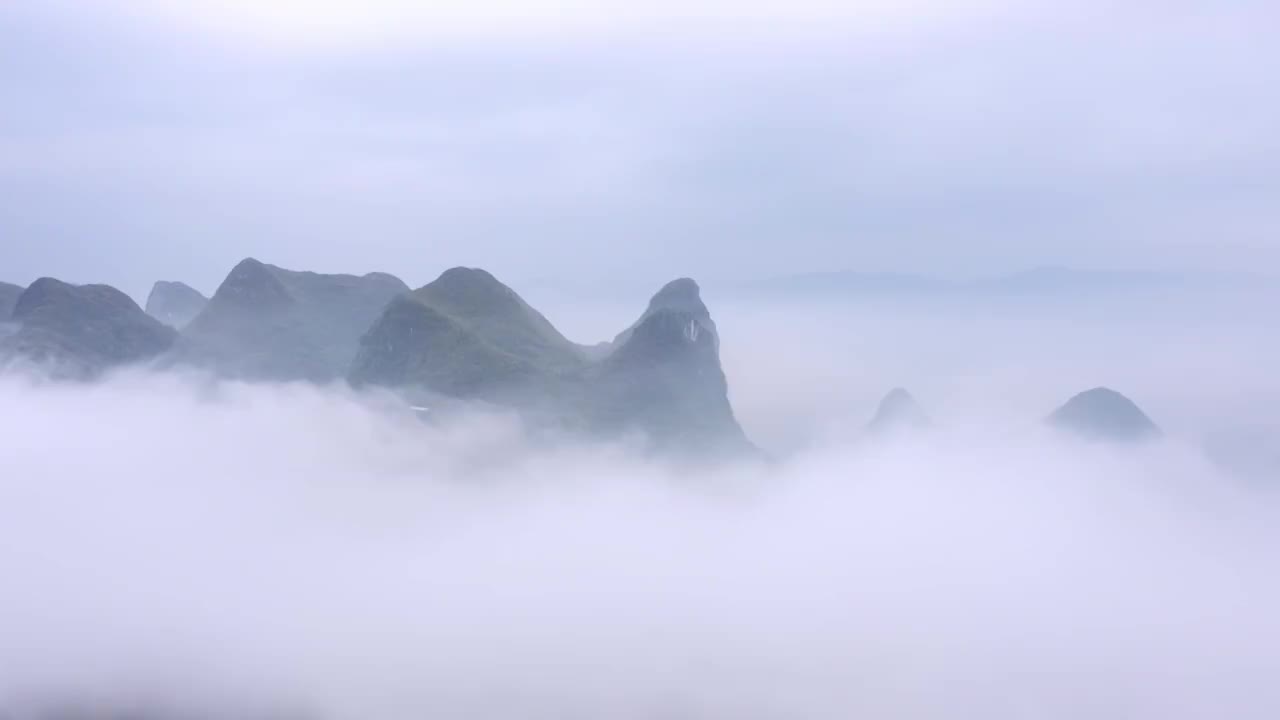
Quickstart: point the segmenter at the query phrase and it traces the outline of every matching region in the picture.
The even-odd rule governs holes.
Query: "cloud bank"
[[[1034,428],[959,427],[883,445],[828,443],[771,465],[683,471],[638,458],[623,447],[530,442],[512,417],[478,416],[426,426],[397,403],[336,388],[218,384],[190,378],[125,374],[88,388],[0,379],[4,443],[0,448],[0,574],[7,588],[0,602],[0,705],[31,709],[61,698],[79,704],[261,717],[918,717],[1268,718],[1279,712],[1279,585],[1274,572],[1280,495],[1223,478],[1195,449],[1170,441],[1130,453],[1073,444]]]

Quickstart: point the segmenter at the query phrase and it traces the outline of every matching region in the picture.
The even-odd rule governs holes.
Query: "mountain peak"
[[[111,286],[103,285],[75,285],[50,277],[42,277],[33,282],[19,297],[13,310],[13,320],[24,320],[42,308],[61,303],[90,302],[119,311],[141,310],[133,300],[124,293]]]
[[[524,305],[516,293],[487,271],[478,268],[454,267],[443,272],[437,279],[414,292],[415,297],[434,305],[442,311],[465,316],[498,314],[518,311]]]
[[[611,353],[602,359],[595,389],[597,418],[604,424],[639,429],[657,446],[695,454],[714,454],[724,451],[738,452],[751,447],[735,418],[728,397],[727,383],[719,358],[719,339],[710,314],[701,300],[696,282],[683,277],[661,288],[640,318],[613,341]]]
[[[1089,439],[1116,442],[1135,442],[1159,436],[1160,430],[1134,402],[1119,392],[1103,387],[1097,387],[1074,396],[1047,418],[1051,425]]]
[[[172,327],[181,328],[198,314],[209,300],[196,290],[185,283],[174,281],[157,281],[153,286],[146,301],[145,310],[151,316]]]
[[[699,335],[705,333],[718,345],[718,331],[708,309],[700,297],[700,288],[692,278],[682,277],[667,283],[652,297],[645,311],[637,321],[616,336],[612,344],[614,350],[629,342],[638,329],[657,314],[676,314],[684,317],[678,318],[669,318],[657,321],[655,326],[680,329],[679,334],[692,335],[689,339],[696,340]],[[684,328],[690,327],[690,321],[695,323],[701,327],[686,334]]]
[[[271,266],[250,257],[242,260],[233,268],[214,294],[213,303],[229,303],[258,310],[286,305],[291,302],[290,294]]]
[[[708,311],[700,296],[700,289],[696,281],[687,277],[682,277],[671,281],[662,287],[651,299],[649,305],[649,310],[666,309],[678,310],[708,315]]]
[[[881,401],[876,413],[867,426],[868,431],[872,433],[881,433],[900,430],[922,429],[930,425],[931,421],[912,395],[902,387],[893,388]]]
[[[21,324],[17,332],[0,343],[0,355],[46,366],[55,375],[83,378],[91,377],[109,367],[151,358],[170,347],[176,335],[175,331],[146,315],[136,303],[124,293],[105,284],[74,285],[45,276],[35,281],[19,296],[12,318]]]

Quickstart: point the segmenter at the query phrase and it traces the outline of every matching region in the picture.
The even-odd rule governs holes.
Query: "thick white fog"
[[[1280,487],[1222,471],[1202,453],[1201,439],[1230,421],[1262,431],[1276,427],[1276,347],[1259,319],[1233,311],[1207,317],[1153,307],[1056,310],[725,306],[713,299],[733,401],[749,434],[776,457],[769,463],[689,470],[638,457],[626,447],[528,441],[515,418],[487,415],[427,425],[389,397],[301,385],[253,386],[125,371],[94,385],[49,384],[0,378],[0,705],[18,713],[55,704],[334,718],[704,718],[1272,718],[1280,716]],[[1130,395],[1167,431],[1163,441],[1128,451],[1082,444],[1049,434],[1037,421],[1072,393],[1106,383]],[[868,444],[857,433],[891,385],[910,387],[938,424],[931,432]],[[548,314],[579,340],[597,339],[622,323],[561,308]]]

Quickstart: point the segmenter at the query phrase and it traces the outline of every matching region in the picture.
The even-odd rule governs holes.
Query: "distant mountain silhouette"
[[[750,447],[732,415],[718,354],[719,342],[715,326],[701,300],[696,283],[685,278],[669,284],[655,296],[639,320],[610,343],[586,349],[569,341],[516,293],[483,270],[453,268],[432,283],[392,302],[362,340],[349,376],[354,385],[372,384],[503,403],[556,419],[570,427],[606,434],[640,430],[658,447],[698,453]]]
[[[180,329],[190,322],[208,304],[208,299],[196,290],[181,282],[169,281],[159,281],[154,284],[146,302],[145,311],[151,316],[172,327]]]
[[[324,382],[343,377],[349,367],[362,334],[396,296],[409,291],[402,281],[385,273],[372,273],[361,276],[290,271],[248,258],[236,265],[201,312],[183,328],[180,342],[169,361],[207,368],[222,376],[254,380],[304,380]]]
[[[1143,441],[1157,437],[1161,434],[1160,430],[1138,406],[1125,396],[1113,390],[1099,387],[1076,395],[1049,416],[1048,422],[1054,427],[1088,439],[1123,443]]]
[[[932,425],[929,418],[912,395],[902,388],[894,388],[882,400],[874,416],[867,426],[868,434],[881,435],[898,432],[924,429]]]
[[[148,315],[127,295],[107,285],[73,285],[48,277],[37,280],[19,296],[11,317],[18,323],[18,330],[0,342],[0,354],[9,363],[32,363],[40,366],[56,376],[84,379],[92,377],[111,367],[147,360],[167,350],[174,342],[176,332]]]
[[[8,321],[11,317],[15,306],[19,297],[25,289],[20,286],[4,282],[0,282],[0,323]]]
[[[844,271],[826,271],[775,277],[755,284],[751,290],[772,297],[888,297],[892,298],[911,297],[926,297],[959,291],[961,285],[941,278],[915,274]]]
[[[1166,289],[1188,291],[1240,288],[1280,290],[1280,279],[1251,273],[1170,272],[1080,269],[1056,266],[1045,266],[1002,275],[962,281],[917,274],[838,271],[807,273],[776,277],[756,283],[747,288],[748,292],[776,298],[797,297],[897,298],[968,297],[972,298],[1034,296],[1085,296]]]

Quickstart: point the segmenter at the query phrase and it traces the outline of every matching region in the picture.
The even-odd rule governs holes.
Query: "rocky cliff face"
[[[719,336],[692,280],[682,279],[665,286],[638,321],[616,338],[612,352],[592,370],[589,399],[593,423],[607,429],[640,431],[657,446],[695,454],[719,454],[750,450],[750,445],[734,416],[728,397],[728,385],[719,359]],[[672,289],[678,289],[680,302],[670,303]]]
[[[204,309],[208,302],[207,298],[193,288],[181,282],[159,281],[154,284],[146,302],[145,312],[165,324],[178,329],[182,328]]]
[[[612,346],[616,349],[628,340],[637,327],[654,314],[666,311],[684,313],[697,320],[704,329],[710,331],[718,344],[718,331],[712,318],[700,295],[700,288],[694,280],[686,277],[673,280],[661,288],[651,299],[645,311],[637,321],[613,339]]]
[[[229,274],[202,311],[184,328],[179,346],[171,359],[176,364],[189,364],[207,368],[222,376],[254,380],[303,380],[327,382],[344,376],[355,354],[359,338],[394,298],[409,289],[394,276],[374,272],[363,276],[323,274],[285,270],[250,258],[239,263]]]
[[[1131,443],[1152,439],[1160,435],[1161,431],[1133,401],[1116,391],[1106,388],[1095,388],[1075,396],[1049,416],[1048,422],[1053,427],[1090,440],[1120,443]]]
[[[175,331],[147,315],[135,302],[122,292],[106,285],[73,285],[51,278],[40,278],[23,292],[14,306],[11,320],[17,324],[17,330],[0,342],[0,354],[11,364],[27,364],[40,367],[55,376],[84,379],[95,376],[112,367],[148,360],[169,349],[176,336]]]

